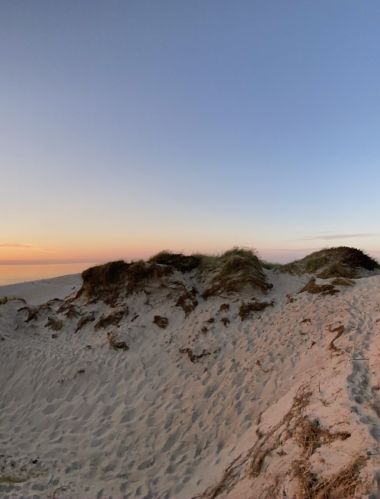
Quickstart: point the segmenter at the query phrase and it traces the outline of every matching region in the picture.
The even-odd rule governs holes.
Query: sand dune
[[[73,276],[0,289],[0,295],[19,296],[0,305],[0,368],[1,392],[0,441],[0,497],[227,498],[259,498],[376,497],[379,465],[380,417],[380,303],[380,275],[355,279],[352,286],[335,285],[336,294],[299,292],[312,277],[308,274],[293,275],[275,270],[264,270],[266,289],[248,288],[201,297],[209,282],[192,270],[185,272],[174,270],[167,275],[154,276],[135,292],[112,294],[112,301],[90,296],[89,288],[75,297],[81,281]],[[253,310],[242,321],[241,304],[270,302],[263,310]],[[315,280],[318,285],[330,284],[331,280]],[[189,299],[193,307],[182,306]]]

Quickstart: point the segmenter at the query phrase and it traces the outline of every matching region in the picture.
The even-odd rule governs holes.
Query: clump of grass
[[[180,295],[176,303],[176,306],[182,308],[185,314],[186,318],[190,313],[194,311],[198,304],[198,300],[196,298],[196,293],[197,295],[195,288],[194,288],[190,290],[191,291],[186,290]]]
[[[332,284],[320,285],[316,284],[316,280],[315,278],[311,278],[308,282],[299,292],[300,293],[307,292],[311,294],[332,295],[333,295],[339,292]]]
[[[352,279],[340,277],[336,277],[331,283],[332,285],[339,286],[353,286],[355,283]]]
[[[47,327],[52,330],[57,331],[61,330],[63,327],[63,321],[59,319],[49,316],[46,325],[45,323],[45,327]]]
[[[300,274],[305,273],[316,273],[318,277],[326,279],[335,277],[350,278],[354,278],[358,276],[360,270],[372,271],[380,267],[378,262],[362,251],[355,248],[342,246],[340,247],[329,248],[314,252],[300,260],[282,266],[282,270],[287,272]]]
[[[125,351],[129,350],[129,347],[125,341],[122,341],[118,340],[112,332],[107,332],[107,337],[110,347],[115,350],[121,350]]]
[[[26,477],[11,475],[0,475],[0,484],[9,484],[9,485],[21,483],[27,481],[28,478]]]
[[[76,297],[79,297],[83,295],[96,300],[100,299],[112,306],[116,306],[118,296],[122,292],[129,294],[136,292],[141,291],[148,282],[170,274],[173,270],[171,267],[159,265],[155,263],[147,263],[143,261],[139,261],[128,263],[121,261],[115,261],[89,268],[82,273],[83,284]]]
[[[282,264],[271,262],[265,260],[261,260],[262,267],[265,269],[269,270],[273,270],[280,269],[282,268]]]
[[[261,311],[270,306],[271,306],[275,305],[273,301],[267,302],[262,302],[255,300],[256,301],[247,302],[249,303],[243,302],[240,306],[239,311],[239,315],[242,321],[250,317],[252,313],[252,312],[256,312]]]
[[[149,262],[155,263],[157,264],[170,266],[181,272],[189,272],[195,269],[201,265],[202,261],[202,255],[193,255],[187,256],[180,253],[174,253],[167,251],[162,251],[150,259]]]
[[[264,292],[268,291],[272,286],[266,279],[261,262],[252,250],[240,248],[234,248],[221,255],[217,260],[213,262],[214,274],[208,287],[203,294],[204,298],[215,295],[219,295],[224,292],[228,293],[241,291],[246,285]]]
[[[153,280],[162,278],[162,277],[170,275],[172,273],[172,269],[155,263],[147,263],[141,260],[130,264],[127,271],[127,293],[129,294],[137,292],[142,290],[147,283]]]
[[[4,296],[0,297],[0,305],[4,305],[9,302],[12,301],[20,301],[24,303],[26,303],[26,300],[22,298],[15,296]]]
[[[89,298],[98,299],[103,299],[104,301],[112,303],[117,295],[119,289],[125,281],[130,264],[120,260],[118,261],[110,262],[105,264],[92,267],[82,272],[82,276],[83,284],[77,295],[77,297],[84,295]]]
[[[75,332],[76,333],[83,328],[87,324],[95,321],[95,316],[94,312],[91,312],[81,317],[78,322],[77,325]]]
[[[168,318],[162,316],[156,315],[155,314],[153,321],[154,324],[163,329],[164,329],[168,326],[169,322]]]
[[[113,325],[117,326],[123,318],[127,316],[129,312],[127,307],[126,306],[123,310],[119,310],[107,315],[103,315],[97,322],[94,327],[96,331],[97,330],[102,328],[106,328],[112,325]]]

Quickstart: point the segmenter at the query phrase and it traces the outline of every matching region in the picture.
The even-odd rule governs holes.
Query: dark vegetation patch
[[[75,305],[67,301],[68,302],[64,302],[60,307],[59,306],[58,313],[62,313],[69,319],[73,319],[78,318],[81,314],[79,308]]]
[[[333,279],[331,283],[332,285],[337,286],[352,286],[356,283],[352,279],[340,277],[336,277],[338,278]]]
[[[308,282],[299,292],[300,293],[307,292],[311,294],[332,295],[339,293],[339,290],[335,288],[332,284],[318,285],[316,282],[316,280],[313,276]]]
[[[187,355],[189,359],[192,363],[197,363],[201,358],[212,355],[210,354],[212,353],[205,350],[204,350],[199,354],[194,354],[194,353],[191,348],[180,348],[179,351],[180,353],[187,354]]]
[[[126,351],[130,349],[129,348],[126,342],[118,340],[114,333],[108,331],[107,335],[107,339],[111,348],[115,350],[122,350]]]
[[[147,263],[143,261],[140,261],[131,263],[128,269],[127,274],[127,294],[131,294],[143,290],[145,285],[152,281],[160,279],[171,274],[173,269],[153,263]]]
[[[90,299],[101,300],[112,306],[116,306],[119,295],[123,291],[126,295],[143,290],[147,283],[156,279],[159,279],[172,273],[172,268],[154,263],[147,263],[143,261],[139,261],[128,263],[121,261],[117,261],[89,268],[82,273],[83,284],[76,297],[85,296]]]
[[[162,316],[156,315],[155,314],[153,321],[154,324],[163,329],[164,329],[168,326],[169,322],[168,318]]]
[[[59,319],[49,316],[46,324],[44,326],[52,330],[57,331],[61,330],[63,326],[63,321]]]
[[[249,318],[252,313],[255,312],[261,311],[270,306],[271,306],[275,305],[273,301],[267,302],[269,301],[267,301],[262,302],[254,300],[256,301],[247,302],[243,302],[240,306],[239,311],[239,315],[242,321],[248,318]]]
[[[226,303],[224,303],[220,305],[219,312],[228,312],[230,309],[230,304]]]
[[[94,322],[95,320],[95,314],[94,312],[90,312],[82,317],[81,318],[78,322],[75,332],[76,333],[80,330],[86,325],[91,322]]]
[[[149,262],[155,263],[157,264],[170,266],[179,271],[184,273],[189,272],[197,268],[201,265],[202,261],[202,256],[198,255],[192,255],[188,256],[178,253],[174,253],[167,251],[162,251],[150,259]]]
[[[283,271],[297,274],[310,273],[314,273],[321,278],[331,278],[338,277],[349,278],[354,278],[358,276],[360,270],[372,271],[380,267],[378,262],[359,249],[341,246],[339,247],[324,249],[310,254],[302,259],[280,267]]]
[[[26,312],[26,315],[25,322],[30,322],[38,319],[40,314],[40,313],[47,312],[51,312],[51,309],[49,304],[41,304],[43,305],[35,306],[25,306],[17,310],[20,312]]]
[[[228,317],[225,317],[221,318],[221,321],[225,327],[229,325],[230,323],[230,319]]]
[[[194,311],[198,304],[198,302],[196,298],[196,291],[193,287],[189,292],[189,290],[185,290],[179,297],[176,303],[176,307],[181,307],[184,312],[186,317],[192,312]]]
[[[306,318],[302,320],[299,322],[302,324],[311,324],[312,322],[310,318]]]
[[[272,284],[268,283],[260,261],[253,251],[239,248],[235,248],[226,252],[215,260],[214,267],[213,276],[207,288],[203,294],[204,298],[225,293],[238,292],[247,286],[261,290],[263,293],[272,288]]]
[[[95,330],[98,330],[102,328],[106,328],[112,325],[118,326],[122,319],[127,316],[129,312],[128,307],[126,307],[122,310],[119,310],[107,315],[103,315],[94,326]]]

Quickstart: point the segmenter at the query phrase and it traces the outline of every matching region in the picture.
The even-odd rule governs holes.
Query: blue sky
[[[63,2],[3,0],[0,4],[0,149],[0,207],[3,218],[0,245],[0,260],[98,260],[146,256],[162,249],[215,252],[236,245],[253,246],[265,257],[284,261],[316,248],[340,244],[354,245],[380,256],[380,232],[378,228],[380,172],[380,3],[373,1],[207,1],[103,1],[67,0]]]

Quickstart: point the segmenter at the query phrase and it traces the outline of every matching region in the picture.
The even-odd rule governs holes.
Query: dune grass
[[[213,261],[211,270],[215,271],[208,286],[203,295],[204,298],[223,293],[239,292],[246,286],[265,292],[273,286],[267,282],[267,280],[261,262],[253,250],[236,247],[224,253],[219,257]]]

